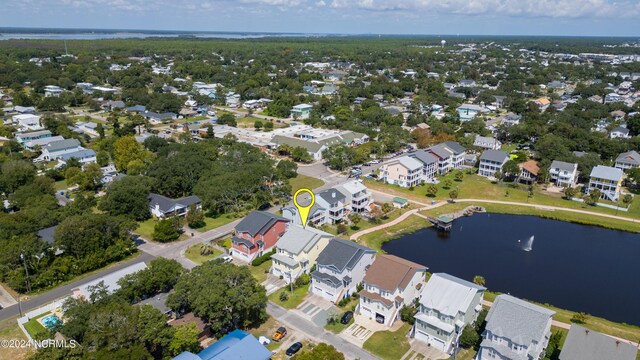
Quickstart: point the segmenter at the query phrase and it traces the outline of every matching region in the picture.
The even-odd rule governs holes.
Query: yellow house
[[[328,244],[333,235],[314,228],[309,227],[303,228],[297,225],[291,225],[283,236],[278,241],[276,245],[276,252],[272,257],[273,262],[272,264],[271,273],[277,276],[282,276],[287,283],[294,281],[303,273],[309,273],[316,261],[319,255]]]

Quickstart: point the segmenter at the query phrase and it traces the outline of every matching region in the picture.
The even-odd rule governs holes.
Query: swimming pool
[[[50,330],[57,326],[57,325],[62,324],[62,322],[59,317],[53,314],[52,314],[41,319],[42,324],[48,329]]]

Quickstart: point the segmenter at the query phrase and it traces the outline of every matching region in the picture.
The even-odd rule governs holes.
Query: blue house
[[[473,119],[482,109],[480,106],[473,104],[464,104],[457,108],[457,111],[459,115],[461,121],[469,121]]]
[[[200,352],[197,355],[190,352],[186,351],[173,358],[173,360],[268,360],[271,356],[271,352],[258,341],[253,335],[241,330],[234,330],[218,341]]]

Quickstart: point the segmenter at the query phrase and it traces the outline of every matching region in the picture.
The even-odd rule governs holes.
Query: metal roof
[[[586,329],[578,325],[572,324],[563,346],[560,356],[560,360],[636,360],[637,349],[633,345],[617,339],[595,331]]]
[[[268,212],[260,211],[252,211],[241,221],[236,225],[235,229],[237,233],[248,233],[253,237],[259,234],[264,234],[278,221],[283,221],[288,222],[289,220],[285,218]]]
[[[349,240],[333,239],[329,243],[319,255],[317,259],[317,264],[325,266],[331,266],[336,268],[340,273],[346,269],[353,269],[363,256],[368,253],[374,254],[375,250],[363,246]]]
[[[497,296],[487,316],[486,330],[501,337],[504,337],[516,344],[523,345],[528,347],[533,341],[539,341],[544,337],[547,330],[547,326],[555,312],[545,308],[505,294]]]
[[[595,178],[605,179],[607,180],[618,181],[622,178],[623,174],[622,170],[617,168],[599,165],[595,167],[591,171],[590,177]]]
[[[475,284],[458,278],[445,273],[435,273],[430,278],[421,294],[420,303],[429,308],[434,309],[446,315],[454,317],[459,312],[465,313],[469,308],[473,299],[477,293],[487,290],[483,287]]]

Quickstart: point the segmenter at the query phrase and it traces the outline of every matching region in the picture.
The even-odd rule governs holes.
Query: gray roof
[[[553,169],[557,168],[560,170],[565,171],[572,172],[577,169],[577,164],[573,163],[564,162],[562,161],[554,160],[551,164],[550,168]]]
[[[434,273],[430,278],[420,295],[420,303],[429,308],[435,309],[450,316],[454,316],[459,312],[466,312],[472,304],[472,302],[477,293],[486,290],[484,287],[478,285],[445,273]]]
[[[629,129],[621,127],[617,127],[613,129],[612,128],[611,133],[617,132],[625,134],[629,134]]]
[[[441,144],[437,144],[426,149],[430,152],[441,158],[447,158],[451,156],[452,154],[452,149],[450,149],[443,143]]]
[[[620,163],[636,165],[640,166],[640,155],[638,152],[634,151],[630,151],[628,152],[622,153],[616,158],[616,162],[620,162]]]
[[[241,221],[236,225],[235,229],[237,233],[249,233],[250,236],[255,237],[258,233],[263,235],[278,221],[283,221],[288,222],[289,220],[283,217],[263,211],[252,211]]]
[[[555,312],[545,308],[505,294],[497,296],[487,316],[486,330],[496,335],[509,339],[516,344],[528,346],[534,341],[540,341],[546,334],[548,324]]]
[[[255,246],[250,240],[233,236],[232,239],[231,238],[233,244],[242,245],[242,244],[246,246],[249,249],[251,249],[255,247]]]
[[[342,281],[339,279],[329,274],[317,271],[313,271],[311,275],[314,280],[318,280],[331,283],[336,286],[338,286],[342,285]]]
[[[151,207],[159,206],[160,211],[165,212],[171,211],[173,207],[177,205],[181,205],[187,207],[201,202],[200,198],[196,196],[190,196],[183,198],[175,200],[169,198],[159,194],[149,193],[148,200]]]
[[[139,305],[150,305],[155,308],[159,310],[163,313],[167,313],[172,310],[165,304],[168,297],[169,293],[161,293],[149,298],[141,301],[136,304]]]
[[[305,148],[309,152],[316,153],[321,150],[324,145],[319,143],[304,140],[281,135],[276,135],[272,138],[272,142],[278,145],[282,145],[285,144],[294,147],[301,147]]]
[[[443,143],[441,144],[443,144],[451,150],[457,155],[458,154],[464,153],[466,151],[464,147],[459,144],[458,142],[452,141],[448,141]]]
[[[146,109],[146,107],[142,105],[136,105],[134,106],[133,106],[126,108],[126,111],[133,112],[144,112]]]
[[[563,346],[560,356],[560,360],[636,360],[637,349],[632,345],[595,331],[586,329],[580,326],[572,324]]]
[[[67,160],[73,158],[81,159],[89,157],[95,157],[96,155],[95,151],[90,149],[82,149],[77,151],[60,155],[59,159],[63,160]]]
[[[108,292],[111,293],[120,288],[120,285],[117,284],[118,280],[129,274],[132,274],[144,269],[148,266],[143,262],[139,262],[111,273],[95,280],[86,283],[82,285],[77,288],[82,294],[85,298],[89,299],[90,294],[89,287],[97,285],[102,281]]]
[[[62,140],[49,143],[46,148],[49,152],[53,152],[66,149],[80,146],[80,142],[76,139],[64,139],[66,140]]]
[[[332,188],[330,189],[324,190],[316,194],[316,196],[321,198],[329,204],[333,204],[337,202],[343,202],[346,200],[346,196],[342,193],[336,189]]]
[[[415,158],[421,162],[426,165],[434,163],[437,163],[438,159],[434,155],[430,153],[425,150],[419,150],[414,153],[410,155]]]
[[[23,133],[19,133],[15,135],[18,136],[23,139],[31,139],[42,136],[43,135],[52,135],[51,131],[47,130],[42,130],[38,131]]]
[[[291,225],[284,234],[278,241],[276,245],[278,249],[282,249],[293,254],[300,254],[303,250],[308,252],[321,238],[325,237],[329,238],[333,236],[316,228],[308,227],[304,228],[300,226]]]
[[[57,227],[57,225],[55,226],[49,227],[41,230],[37,232],[37,235],[49,244],[53,244],[54,240],[54,234]]]
[[[353,269],[363,256],[366,253],[374,254],[375,250],[363,246],[349,240],[333,239],[319,255],[316,262],[320,265],[335,267],[340,273],[345,269]]]
[[[509,156],[506,152],[498,150],[487,150],[482,153],[482,154],[480,158],[481,161],[484,160],[502,163],[509,160]]]
[[[591,171],[590,177],[592,177],[609,180],[618,181],[622,178],[623,174],[622,170],[617,168],[599,165],[595,167]]]

